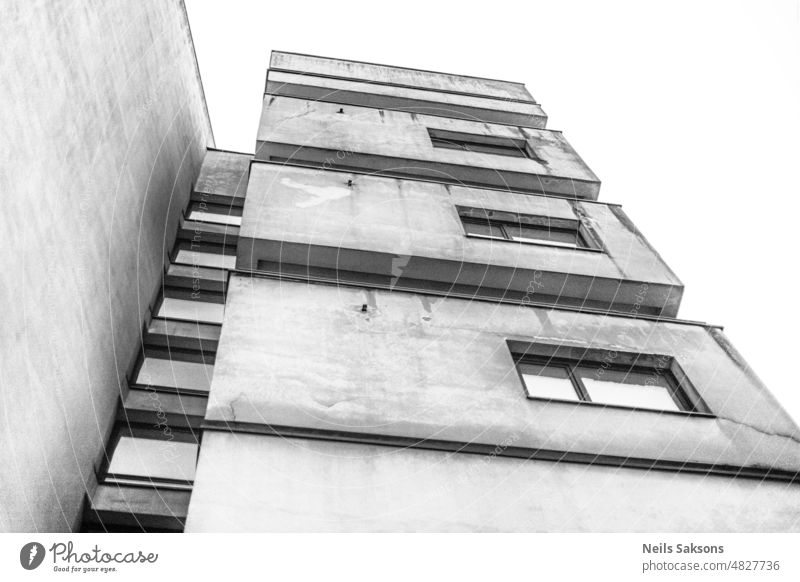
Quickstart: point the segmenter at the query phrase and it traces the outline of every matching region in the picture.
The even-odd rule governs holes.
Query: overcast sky
[[[270,50],[284,50],[524,82],[549,116],[549,128],[560,130],[602,181],[600,200],[619,203],[686,285],[680,317],[724,325],[727,335],[796,420],[800,418],[797,329],[800,325],[797,302],[798,172],[800,161],[800,0],[660,2],[574,1],[479,2],[289,2],[185,0],[218,148],[253,152]]]

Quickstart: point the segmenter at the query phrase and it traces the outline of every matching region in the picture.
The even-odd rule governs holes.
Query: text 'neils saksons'
[[[696,554],[713,553],[720,554],[724,553],[724,547],[721,545],[697,545],[692,543],[688,544],[680,544],[672,545],[663,543],[657,544],[642,544],[642,549],[643,553],[647,553],[670,554],[670,553],[685,554],[691,553]]]

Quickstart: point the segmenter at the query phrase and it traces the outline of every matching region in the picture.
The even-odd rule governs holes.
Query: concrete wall
[[[619,209],[603,204],[391,178],[260,163],[254,163],[243,216],[237,266],[248,271],[265,267],[263,262],[281,263],[280,270],[288,272],[290,263],[305,269],[314,268],[381,275],[394,286],[409,287],[435,281],[451,291],[457,287],[518,298],[526,297],[528,302],[556,302],[587,306],[615,306],[631,315],[638,313],[677,315],[683,285]],[[456,206],[513,212],[573,220],[580,218],[602,247],[602,252],[466,237]]]
[[[401,85],[435,91],[457,92],[484,96],[505,100],[514,99],[533,102],[532,98],[522,83],[451,74],[354,61],[277,51],[271,53],[270,68],[289,71],[295,71],[315,75],[325,75],[395,85]]]
[[[93,464],[99,460],[120,391],[120,384],[136,355],[142,321],[158,285],[168,247],[172,244],[180,210],[184,207],[207,145],[214,144],[182,1],[149,0],[141,1],[15,1],[4,7],[0,28],[3,58],[0,62],[0,108],[3,210],[0,216],[2,280],[0,299],[6,305],[0,349],[0,407],[3,412],[0,457],[0,529],[14,531],[63,531],[75,527],[85,492],[94,486]]]
[[[236,276],[232,276],[206,418],[213,426],[269,432],[279,427],[293,427],[307,433],[345,433],[354,438],[389,438],[402,445],[429,439],[450,443],[493,446],[509,441],[522,452],[541,450],[753,468],[768,467],[794,472],[800,469],[800,430],[717,332],[700,326],[404,293]],[[574,347],[674,356],[714,416],[710,417],[527,399],[507,343],[514,340]]]
[[[249,174],[251,155],[242,153],[210,149],[203,160],[202,166],[194,186],[194,191],[199,194],[207,194],[211,197],[232,197],[238,202],[242,201],[246,194]]]
[[[398,171],[416,176],[461,181],[491,180],[496,187],[550,192],[582,198],[596,199],[599,192],[599,179],[575,152],[560,132],[542,129],[526,128],[365,107],[348,106],[304,99],[266,95],[257,137],[256,159],[288,159],[301,163],[315,159],[321,164],[325,156],[313,159],[311,148],[328,152],[333,167],[356,167],[368,170],[382,169],[387,164]],[[540,160],[434,147],[427,129],[476,134],[527,141]],[[369,160],[384,160],[384,165],[376,166]],[[470,173],[484,174],[470,179]]]
[[[268,75],[267,92],[271,94],[303,97],[341,103],[413,111],[418,113],[503,123],[540,128],[546,127],[547,116],[539,105],[529,102],[520,102],[487,97],[420,89],[403,86],[379,84],[372,82],[317,76],[302,72],[269,71]]]
[[[415,449],[206,431],[198,465],[197,480],[189,508],[186,532],[337,531],[537,531],[771,532],[800,531],[800,487],[774,482],[592,466]]]

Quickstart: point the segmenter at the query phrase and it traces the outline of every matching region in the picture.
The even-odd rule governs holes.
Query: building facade
[[[548,129],[545,111],[519,83],[273,51],[254,155],[209,148],[176,202],[165,267],[136,323],[139,342],[128,342],[116,408],[106,416],[105,447],[98,446],[90,485],[83,487],[82,531],[791,531],[800,528],[800,430],[716,327],[677,318],[684,286],[616,203],[599,202],[600,181],[559,131]]]
[[[618,205],[598,201],[600,182],[560,132],[546,129],[546,115],[522,84],[286,53],[273,52],[255,153],[250,165],[234,270],[231,274],[186,531],[786,531],[800,525],[800,431],[716,327],[677,319],[683,286]]]

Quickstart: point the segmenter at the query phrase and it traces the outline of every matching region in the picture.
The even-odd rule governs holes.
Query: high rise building
[[[247,173],[228,172],[219,184],[247,183],[234,270],[231,274],[186,531],[340,530],[785,530],[798,528],[800,431],[715,326],[677,319],[683,285],[618,205],[597,201],[601,183],[559,131],[546,129],[546,115],[522,84],[288,53],[272,54],[255,153]]]
[[[85,531],[788,531],[800,528],[800,431],[716,326],[677,318],[684,286],[616,203],[599,202],[600,181],[561,133],[546,127],[547,115],[521,83],[273,51],[254,155],[208,148],[185,202],[157,295],[142,319],[141,342],[132,348],[114,422],[96,470],[96,486],[87,489],[82,526]]]

